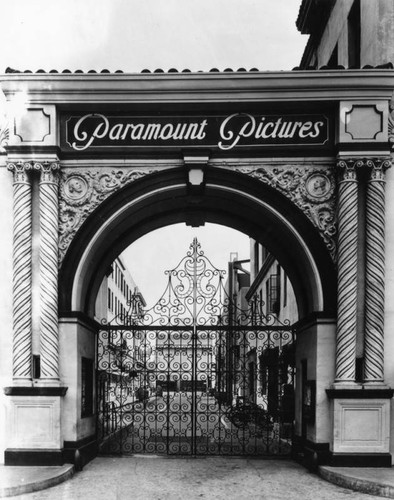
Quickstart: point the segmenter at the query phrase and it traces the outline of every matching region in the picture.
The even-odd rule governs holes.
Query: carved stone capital
[[[377,158],[351,158],[338,160],[337,165],[338,170],[342,172],[342,181],[357,181],[357,171],[361,169],[367,169],[371,171],[370,176],[370,180],[384,180],[384,174],[387,169],[391,167],[391,158],[387,157],[380,158],[376,157]]]
[[[370,175],[370,181],[385,181],[385,171],[391,167],[391,158],[372,158],[365,160],[365,166],[371,170]]]
[[[28,162],[19,161],[14,163],[8,162],[7,165],[7,169],[13,173],[14,177],[14,184],[20,183],[27,184],[29,183],[28,175],[28,171],[34,170],[32,163]]]
[[[40,172],[41,175],[40,180],[41,183],[58,183],[57,173],[60,169],[60,166],[58,162],[52,162],[46,161],[48,162],[42,162],[38,163],[38,162],[34,164],[34,169]]]
[[[337,161],[337,168],[340,174],[339,182],[343,182],[345,181],[352,182],[357,182],[357,170],[363,167],[365,160],[358,158],[350,158],[346,159],[341,159]]]

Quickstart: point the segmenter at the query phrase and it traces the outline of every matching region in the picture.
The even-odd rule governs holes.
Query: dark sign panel
[[[71,116],[63,122],[62,132],[63,146],[67,151],[96,151],[102,148],[196,148],[200,147],[217,149],[224,152],[244,147],[270,147],[290,145],[307,146],[325,145],[329,139],[329,129],[328,118],[321,114],[289,115],[257,115],[246,113],[237,113],[225,116],[160,116],[156,117],[138,116],[116,116],[100,114],[87,114],[83,116]]]

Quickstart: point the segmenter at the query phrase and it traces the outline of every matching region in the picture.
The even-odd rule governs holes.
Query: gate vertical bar
[[[197,240],[195,237],[193,243],[193,276],[192,280],[193,286],[193,311],[192,350],[192,407],[191,411],[192,425],[192,448],[191,446],[192,455],[196,455],[197,451],[197,374],[197,266],[198,250],[197,252],[198,245]]]

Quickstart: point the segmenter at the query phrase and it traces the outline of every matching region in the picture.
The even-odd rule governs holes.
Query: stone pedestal
[[[332,401],[333,429],[333,436],[331,446],[331,465],[340,466],[391,467],[391,456],[389,452],[390,428],[390,400],[393,395],[393,390],[383,386],[376,387],[365,385],[356,385],[352,388],[334,388],[326,391],[328,396]]]
[[[61,465],[63,461],[61,417],[62,401],[67,389],[62,387],[7,387],[4,392],[8,396],[7,423],[10,438],[5,453],[5,465]]]

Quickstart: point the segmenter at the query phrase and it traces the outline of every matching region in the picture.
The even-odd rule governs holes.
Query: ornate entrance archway
[[[6,150],[8,168],[12,173],[2,188],[9,205],[13,197],[13,256],[9,248],[5,265],[13,269],[13,280],[7,279],[8,294],[13,296],[13,314],[7,313],[8,330],[7,376],[13,383],[5,392],[12,436],[6,452],[7,463],[53,463],[72,459],[74,451],[88,447],[93,455],[97,441],[95,415],[81,412],[82,391],[94,385],[85,380],[90,365],[81,361],[94,359],[98,325],[94,318],[94,299],[106,268],[127,245],[151,230],[177,222],[195,225],[213,221],[239,230],[265,245],[277,257],[293,284],[301,321],[297,328],[295,416],[295,432],[305,453],[343,463],[356,452],[369,465],[375,452],[383,465],[391,461],[389,438],[391,389],[384,384],[384,300],[385,270],[384,223],[385,205],[384,186],[386,169],[390,166],[389,130],[389,103],[392,96],[392,73],[388,70],[269,73],[129,75],[8,75],[2,86],[8,100],[23,94],[28,104],[22,117],[14,116]],[[29,413],[43,425],[36,431],[29,426]],[[11,221],[3,226],[10,236]],[[313,401],[314,413],[305,408]]]

